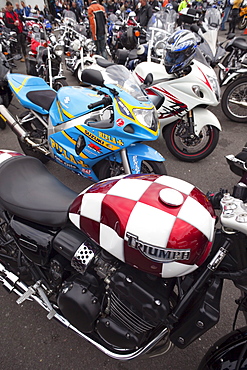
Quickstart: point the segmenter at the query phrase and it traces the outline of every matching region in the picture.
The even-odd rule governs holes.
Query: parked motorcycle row
[[[237,312],[241,311],[247,321],[247,252],[246,248],[247,228],[247,145],[236,155],[226,155],[227,165],[238,179],[232,190],[216,189],[212,189],[206,194],[189,182],[167,174],[163,156],[144,142],[160,140],[177,159],[186,162],[194,162],[202,160],[211,154],[218,144],[221,128],[218,118],[208,109],[221,104],[223,112],[223,100],[237,122],[246,123],[243,118],[246,113],[245,43],[243,38],[233,38],[224,44],[218,45],[206,17],[197,22],[194,32],[189,29],[198,13],[184,15],[179,30],[167,19],[175,14],[170,11],[165,13],[156,12],[145,34],[146,42],[142,43],[140,35],[135,35],[137,24],[132,24],[130,40],[136,48],[117,48],[116,59],[121,64],[93,55],[93,45],[85,33],[69,20],[59,26],[55,36],[48,32],[43,40],[35,31],[29,40],[32,47],[27,63],[28,74],[13,73],[11,66],[18,58],[8,57],[1,52],[0,74],[3,96],[9,95],[9,100],[2,99],[0,106],[0,129],[8,126],[18,139],[23,154],[4,148],[0,150],[0,284],[10,293],[15,293],[17,303],[24,308],[28,301],[33,301],[45,310],[49,320],[54,319],[113,360],[126,361],[163,356],[160,361],[174,348],[185,349],[218,323],[221,313],[223,283],[227,280],[232,282],[240,293],[236,296]],[[247,368],[247,325],[238,330],[233,324],[233,331],[214,344],[201,360],[198,370],[234,369],[242,370]],[[50,159],[93,183],[79,193],[67,187],[48,171],[45,165]],[[52,62],[58,57],[84,86],[54,86],[55,80],[67,82],[60,69],[53,73]],[[21,113],[16,116],[12,111],[11,99],[13,95],[21,108]],[[219,84],[226,87],[221,100]],[[217,77],[215,70],[220,61],[220,71]]]

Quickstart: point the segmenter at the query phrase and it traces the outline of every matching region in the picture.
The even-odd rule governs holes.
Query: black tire
[[[99,179],[100,180],[124,174],[125,173],[123,167],[121,163],[111,162],[108,160],[102,160],[102,161],[98,163],[95,169],[95,171]],[[151,174],[152,173],[163,175],[167,175],[167,172],[165,167],[164,162],[149,161],[143,161],[142,164],[141,169],[141,173]]]
[[[68,86],[68,84],[66,80],[64,79],[60,79],[62,80],[58,80],[54,81],[53,85],[53,89],[57,91],[62,87]]]
[[[244,30],[246,28],[247,24],[247,18],[246,16],[242,16],[244,17],[241,17],[238,23],[238,29],[240,30]]]
[[[221,106],[222,110],[226,117],[233,121],[240,123],[247,123],[247,77],[242,77],[235,80],[227,86],[222,96],[221,102]]]
[[[185,162],[195,162],[203,159],[207,157],[215,148],[218,142],[219,138],[219,130],[215,127],[210,125],[204,126],[202,130],[200,131],[199,136],[195,136],[194,138],[189,137],[189,135],[186,136],[186,130],[182,124],[181,126],[181,121],[176,121],[178,122],[164,127],[162,133],[166,143],[167,147],[172,154],[177,158]]]

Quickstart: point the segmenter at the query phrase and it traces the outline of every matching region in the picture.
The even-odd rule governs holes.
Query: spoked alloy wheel
[[[235,80],[226,88],[222,96],[221,103],[222,110],[224,113],[230,120],[241,123],[247,123],[247,77],[243,77]]]
[[[195,135],[191,136],[188,132],[188,128],[186,124],[182,119],[176,123],[164,127],[162,133],[169,151],[177,158],[183,161],[188,162],[195,162],[207,157],[215,148],[218,142],[219,138],[219,131],[216,127],[209,125],[203,127],[198,136]]]
[[[122,164],[117,162],[113,162],[108,160],[103,160],[96,165],[96,169],[95,171],[100,181],[104,179],[125,174],[124,169]],[[148,174],[152,174],[167,175],[167,172],[165,167],[164,162],[149,161],[142,161],[141,172],[141,173]],[[98,172],[97,170],[98,167]]]

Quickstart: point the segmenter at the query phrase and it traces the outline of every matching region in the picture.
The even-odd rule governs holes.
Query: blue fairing
[[[141,167],[142,161],[146,160],[147,161],[154,161],[161,162],[165,161],[164,157],[158,152],[154,149],[153,148],[146,145],[144,144],[138,143],[136,144],[132,144],[131,146],[127,147],[127,153],[129,164],[131,169],[131,173],[136,174],[141,173]],[[119,162],[120,160],[120,153],[116,153],[119,155]],[[109,160],[113,160],[110,155]]]

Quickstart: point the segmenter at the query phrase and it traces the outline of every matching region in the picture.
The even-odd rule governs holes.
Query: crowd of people
[[[98,54],[105,56],[105,42],[107,31],[106,27],[108,14],[115,13],[118,9],[124,14],[127,9],[132,10],[136,12],[136,20],[142,27],[146,27],[153,13],[163,7],[170,3],[175,11],[181,11],[183,8],[191,6],[190,0],[111,0],[74,0],[70,1],[64,0],[57,0],[59,1],[49,3],[49,9],[45,4],[42,10],[36,5],[33,10],[30,5],[26,5],[24,1],[15,4],[15,9],[11,2],[7,0],[4,12],[4,21],[6,26],[12,30],[16,31],[18,39],[18,44],[23,57],[21,60],[24,61],[26,56],[26,40],[23,19],[34,12],[46,18],[51,22],[56,19],[59,15],[63,17],[66,11],[72,11],[78,23],[83,20],[83,17],[87,16],[89,20],[91,33],[92,37],[95,42]],[[226,30],[225,25],[231,13],[231,20],[229,23],[229,31],[226,33],[235,32],[235,29],[242,0],[226,0],[223,7],[224,15],[222,19],[221,30]],[[201,0],[195,0],[199,2]]]

